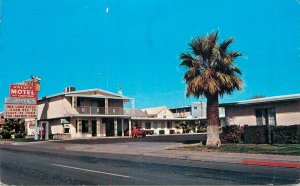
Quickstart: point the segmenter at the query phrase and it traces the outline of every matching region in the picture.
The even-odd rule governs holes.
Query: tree
[[[25,121],[22,119],[7,119],[4,125],[1,126],[0,131],[0,138],[6,139],[10,139],[13,134],[15,138],[24,138],[25,136]]]
[[[191,53],[187,52],[181,53],[180,58],[182,60],[180,66],[186,67],[186,71],[184,75],[184,79],[187,85],[186,94],[187,98],[192,95],[197,98],[201,96],[205,96],[207,100],[207,140],[206,145],[211,146],[219,146],[221,143],[219,136],[219,129],[220,123],[218,106],[219,108],[219,96],[223,96],[225,94],[230,94],[235,90],[241,90],[243,82],[240,77],[241,73],[240,69],[235,65],[234,60],[238,57],[242,55],[239,51],[228,51],[229,45],[234,42],[234,38],[229,38],[218,45],[218,32],[209,34],[205,37],[198,37],[192,41],[189,45],[191,49]]]

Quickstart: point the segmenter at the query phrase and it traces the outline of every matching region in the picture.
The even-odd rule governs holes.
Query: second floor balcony
[[[191,116],[191,112],[182,112],[178,113],[173,113],[174,118],[185,118]]]
[[[102,107],[97,107],[81,106],[77,106],[79,107],[75,107],[75,108],[78,113],[78,114],[91,115],[125,115],[125,111],[124,108],[120,107],[106,107],[108,108]]]

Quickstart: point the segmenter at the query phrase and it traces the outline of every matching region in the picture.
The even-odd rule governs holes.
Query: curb
[[[248,159],[246,160],[242,160],[242,164],[249,165],[267,166],[275,167],[279,167],[294,168],[300,168],[300,163],[292,162],[276,161],[270,161],[258,160],[252,159]]]

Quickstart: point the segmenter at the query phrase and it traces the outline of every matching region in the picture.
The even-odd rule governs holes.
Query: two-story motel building
[[[70,134],[72,138],[76,138],[98,136],[122,136],[126,135],[125,131],[129,130],[128,136],[130,134],[131,128],[130,112],[124,110],[123,104],[127,102],[133,102],[133,99],[124,96],[99,89],[93,89],[80,91],[76,91],[74,87],[67,87],[64,92],[52,96],[44,97],[38,101],[38,117],[39,123],[46,131],[46,137],[49,134]]]

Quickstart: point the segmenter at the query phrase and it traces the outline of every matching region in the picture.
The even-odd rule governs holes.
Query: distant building
[[[206,112],[207,114],[206,108],[207,110],[207,104],[204,102],[194,102],[190,106],[178,107],[169,109],[172,111],[174,118],[180,118],[191,119],[191,121],[196,121],[200,120],[201,122],[205,123],[206,117]],[[219,114],[221,125],[222,126],[226,125],[225,124],[225,108],[223,107],[219,107]]]
[[[165,106],[161,106],[163,107],[157,107],[142,109],[142,111],[144,111],[150,119],[151,118],[173,118],[173,113]]]
[[[253,99],[247,100],[221,104],[221,106],[225,107],[225,116],[227,125],[271,125],[275,126],[286,125],[293,125],[300,124],[300,94],[295,94],[291,95],[288,95],[269,97]]]
[[[191,106],[185,106],[181,107],[171,108],[170,110],[173,114],[174,118],[193,118],[192,114],[192,110]]]
[[[173,113],[165,106],[161,106],[163,107],[157,107],[141,109],[140,111],[144,112],[144,117],[137,117],[137,115],[132,115],[131,119],[134,126],[138,127],[136,128],[150,129],[154,131],[154,134],[159,134],[160,131],[164,131],[164,134],[170,134],[171,129],[172,130],[176,131],[175,125],[175,121],[173,115]]]

